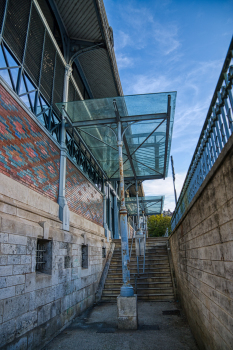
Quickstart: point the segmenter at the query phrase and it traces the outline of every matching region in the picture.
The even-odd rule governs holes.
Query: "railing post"
[[[129,258],[128,239],[128,235],[127,210],[125,204],[124,182],[123,167],[123,163],[122,150],[123,144],[121,132],[121,123],[122,122],[118,121],[118,138],[117,142],[119,155],[119,160],[120,182],[120,196],[121,204],[119,214],[120,212],[120,222],[121,242],[122,264],[123,285],[121,288],[120,295],[123,297],[130,297],[134,295],[134,291],[132,286],[130,284],[130,273],[129,264],[130,260]]]
[[[107,223],[106,206],[106,200],[105,183],[103,179],[103,225],[105,233],[105,236],[109,242],[108,227]]]
[[[114,233],[115,233],[114,237],[115,239],[119,239],[119,235],[118,220],[118,214],[117,197],[117,183],[115,189],[116,194],[114,196]]]
[[[136,195],[137,209],[137,223],[138,223],[137,227],[138,225],[137,230],[137,234],[142,234],[142,231],[140,225],[140,220],[139,205],[138,190],[138,183],[136,179],[135,187],[136,191]]]

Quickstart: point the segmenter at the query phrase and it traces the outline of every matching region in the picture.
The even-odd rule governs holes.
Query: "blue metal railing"
[[[232,91],[233,77],[233,38],[232,38],[224,64],[214,93],[207,115],[201,134],[199,139],[190,165],[177,203],[171,222],[172,230],[174,229],[182,217],[213,165],[217,159],[232,133],[233,131],[233,119],[232,115],[233,103],[233,95]]]

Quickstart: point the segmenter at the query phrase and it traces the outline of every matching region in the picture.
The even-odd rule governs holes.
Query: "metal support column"
[[[141,229],[140,222],[139,206],[139,202],[138,193],[139,193],[138,188],[138,183],[137,180],[135,184],[136,194],[137,210],[137,223],[138,223],[137,227],[138,225],[137,230],[137,235],[140,234],[142,235],[143,234]]]
[[[106,207],[106,199],[105,184],[103,180],[103,225],[105,232],[105,238],[106,236],[108,241],[109,241],[108,228],[107,222]]]
[[[174,189],[175,203],[177,206],[177,197],[175,185],[175,174],[174,167],[173,158],[171,155],[171,162],[172,168],[173,182]]]
[[[120,295],[123,297],[130,297],[134,295],[134,291],[132,286],[130,284],[130,278],[129,261],[130,263],[129,254],[128,242],[127,217],[127,210],[125,204],[124,181],[123,166],[123,162],[122,151],[123,145],[121,129],[122,129],[120,120],[118,120],[118,137],[117,141],[119,156],[119,161],[120,183],[120,198],[121,202],[120,211],[120,221],[121,241],[122,263],[123,286],[121,288]]]
[[[118,218],[118,214],[117,197],[117,181],[116,183],[115,189],[116,195],[114,197],[114,230],[115,234],[114,238],[117,239],[119,239],[119,235]]]
[[[108,221],[109,229],[111,232],[111,238],[113,238],[112,235],[112,229],[113,231],[112,225],[113,227],[112,218],[112,211],[111,198],[111,194],[110,185],[108,185]]]
[[[60,142],[61,146],[60,161],[59,186],[59,194],[58,198],[59,210],[59,219],[62,221],[63,225],[63,230],[65,230],[69,231],[69,221],[70,217],[68,205],[65,196],[66,171],[66,159],[67,155],[66,140],[66,132],[65,123],[66,125],[65,116],[65,108],[64,106],[62,112],[61,133]],[[66,102],[68,101],[68,92],[69,78],[72,71],[71,66],[67,64],[66,68],[64,82],[63,97],[63,101]]]

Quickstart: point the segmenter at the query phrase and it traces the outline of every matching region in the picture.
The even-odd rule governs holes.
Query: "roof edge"
[[[103,0],[94,0],[96,3],[99,12],[100,18],[102,24],[102,28],[104,33],[106,46],[108,53],[113,72],[114,78],[119,96],[124,96],[120,78],[117,63],[114,49],[110,37],[110,33],[109,29],[110,27],[108,21],[106,12]]]

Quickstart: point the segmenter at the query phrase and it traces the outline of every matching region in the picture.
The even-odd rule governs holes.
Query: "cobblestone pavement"
[[[177,303],[169,302],[138,302],[139,329],[134,331],[123,331],[117,329],[117,307],[116,303],[108,303],[96,305],[74,320],[71,325],[49,343],[43,350],[53,350],[61,349],[68,350],[72,349],[85,350],[147,350],[199,350],[190,330],[189,326]]]

